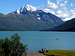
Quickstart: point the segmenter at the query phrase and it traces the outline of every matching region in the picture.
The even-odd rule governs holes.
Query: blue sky
[[[32,4],[33,6],[40,7],[40,8],[43,7],[47,6],[47,0],[5,0],[7,1],[3,0],[0,0],[0,12],[5,13],[7,13],[15,10],[27,3]],[[75,1],[73,0],[67,0],[71,3],[74,3]],[[55,0],[51,0],[49,1],[56,2]],[[61,1],[59,0],[58,0],[56,1]],[[27,1],[28,1],[29,2],[27,2]]]
[[[39,7],[43,7],[46,1],[47,0],[5,0],[7,1],[3,0],[0,0],[0,12],[5,13],[7,13],[15,10],[23,6],[24,6],[24,4],[28,3],[38,7],[41,6]],[[27,1],[28,1],[28,2],[27,3]]]

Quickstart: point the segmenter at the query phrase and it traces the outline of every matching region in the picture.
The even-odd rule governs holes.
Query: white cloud
[[[46,8],[42,10],[45,11],[43,12],[49,13],[50,11],[51,10]]]
[[[74,13],[70,15],[70,16],[65,18],[64,20],[63,18],[63,21],[72,20],[70,19],[75,18],[75,11]]]
[[[52,10],[50,10],[50,14],[51,13],[55,15],[57,14]]]
[[[57,14],[61,14],[63,11],[62,10],[58,10],[57,13]]]
[[[62,3],[58,5],[61,7],[64,7],[65,5],[66,4]]]
[[[48,8],[53,9],[57,9],[58,7],[59,6],[55,3],[51,2],[48,1]]]
[[[70,18],[67,18],[63,19],[63,21],[67,21],[72,19]]]
[[[67,18],[68,17],[68,13],[61,13],[57,15],[60,17]]]
[[[64,3],[67,4],[69,2],[66,0],[64,0]]]
[[[45,12],[49,12],[54,14],[59,17],[64,18],[66,18],[62,20],[65,21],[66,21],[71,19],[75,17],[75,12],[74,14],[75,10],[70,8],[71,7],[74,5],[71,3],[69,4],[68,1],[69,0],[59,0],[61,1],[56,0],[56,2],[51,2],[48,0],[48,4],[47,8],[44,9]],[[68,8],[68,4],[70,5]]]
[[[36,11],[37,9],[37,8],[29,4],[27,4],[26,7],[28,11]]]
[[[43,12],[55,14],[54,10],[51,10],[46,8],[42,10],[45,11]]]

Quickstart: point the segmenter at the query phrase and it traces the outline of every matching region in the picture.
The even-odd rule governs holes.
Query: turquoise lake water
[[[7,36],[8,37],[14,35],[16,33],[17,33],[21,36],[21,40],[23,43],[28,45],[29,50],[35,50],[33,51],[38,50],[42,48],[45,48],[53,50],[59,49],[60,50],[64,49],[65,50],[75,50],[75,32],[47,32],[33,31],[5,31],[7,32],[3,31],[5,32],[0,32],[0,38],[5,38]]]

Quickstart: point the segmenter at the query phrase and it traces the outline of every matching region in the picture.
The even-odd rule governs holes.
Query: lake
[[[16,33],[17,33],[21,36],[21,40],[23,43],[28,45],[28,49],[31,50],[35,51],[41,49],[42,48],[46,48],[52,50],[75,50],[75,32],[50,32],[52,31],[48,32],[44,32],[40,31],[42,32],[38,31],[3,31],[1,32],[0,33],[0,38],[5,38],[7,35],[7,37],[11,36]]]

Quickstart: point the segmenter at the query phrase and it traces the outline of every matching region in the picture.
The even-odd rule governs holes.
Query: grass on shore
[[[59,56],[75,56],[75,50],[48,50],[48,53],[47,51],[46,56],[52,56],[50,55]]]

